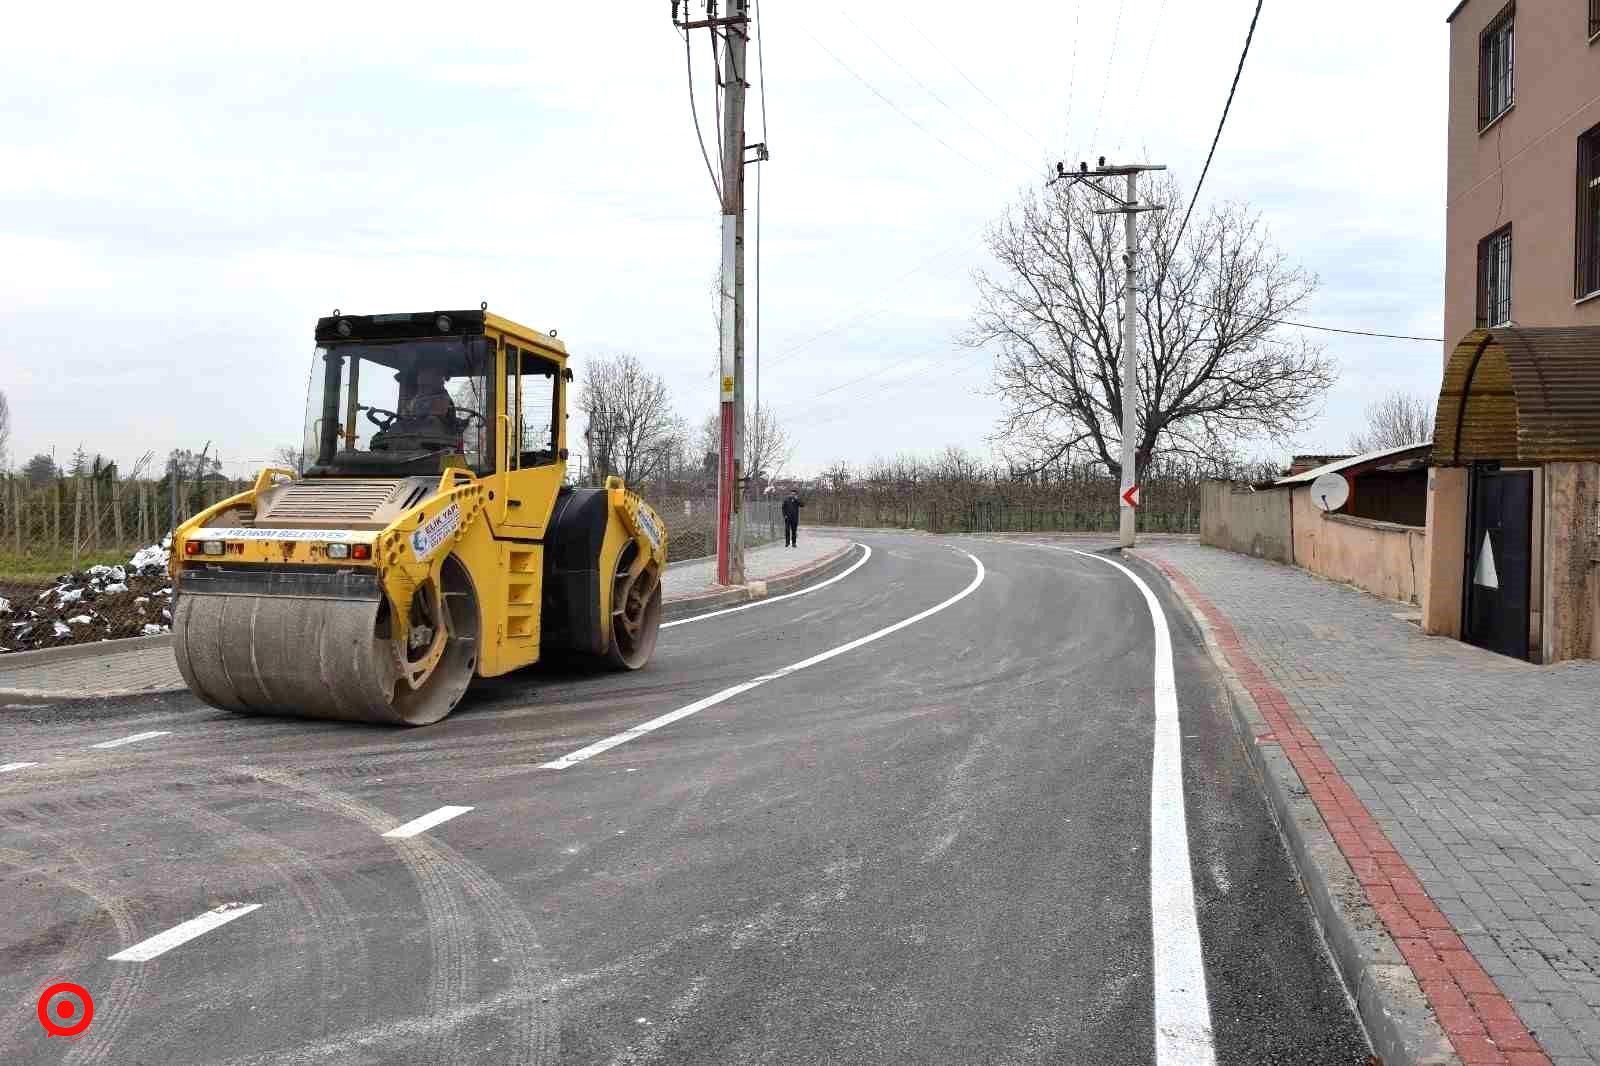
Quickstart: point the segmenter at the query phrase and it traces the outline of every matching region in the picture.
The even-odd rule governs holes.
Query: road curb
[[[1462,1061],[1437,1019],[1415,972],[1387,931],[1355,870],[1351,867],[1300,774],[1279,745],[1268,719],[1237,673],[1202,606],[1160,561],[1131,553],[1160,572],[1200,630],[1207,651],[1227,685],[1236,730],[1266,794],[1272,815],[1285,841],[1337,969],[1383,1066],[1461,1066]]]
[[[171,633],[149,636],[128,637],[112,640],[102,640],[42,649],[10,652],[0,655],[0,670],[23,669],[46,664],[142,651],[171,645]]]
[[[762,581],[757,581],[707,594],[670,601],[663,604],[662,619],[668,621],[695,614],[778,595],[791,591],[815,579],[825,578],[845,569],[852,554],[860,545],[853,541],[834,552],[810,563],[789,570]]]
[[[41,705],[94,702],[135,697],[169,695],[184,691],[182,686],[174,688],[132,688],[90,692],[54,692],[46,690],[11,688],[0,688],[0,705]]]
[[[662,617],[664,621],[777,595],[793,590],[811,581],[830,576],[846,568],[859,543],[852,541],[830,554],[767,579],[705,595],[670,601],[663,604]],[[0,659],[0,666],[30,667],[56,662],[150,651],[171,645],[170,633],[157,636],[132,638],[8,654]],[[182,685],[169,688],[135,688],[88,692],[73,690],[51,690],[0,687],[0,704],[33,705],[93,701],[184,692]]]

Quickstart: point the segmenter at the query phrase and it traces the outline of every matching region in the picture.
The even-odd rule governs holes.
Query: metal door
[[[1529,657],[1532,476],[1530,471],[1506,471],[1479,469],[1473,475],[1467,555],[1467,587],[1464,630],[1467,642],[1510,656],[1525,659]]]

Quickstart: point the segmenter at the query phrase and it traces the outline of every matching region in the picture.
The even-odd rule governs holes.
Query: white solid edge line
[[[382,834],[383,837],[396,838],[407,838],[416,836],[435,826],[473,810],[473,806],[455,806],[447,805],[396,827]]]
[[[1154,696],[1155,719],[1151,795],[1151,853],[1150,864],[1154,994],[1155,1062],[1158,1066],[1214,1066],[1216,1060],[1187,835],[1180,728],[1170,633],[1160,602],[1148,585],[1127,566],[1100,555],[1075,549],[1058,549],[1099,561],[1120,570],[1141,591],[1152,618],[1155,641]]]
[[[244,904],[235,902],[222,905],[108,957],[108,961],[149,961],[183,944],[249,913],[259,908],[261,904]]]
[[[96,749],[109,749],[165,735],[169,735],[171,731],[149,731],[91,745],[90,747]]]
[[[976,567],[975,577],[964,589],[932,607],[884,628],[775,671],[720,691],[695,702],[585,747],[560,758],[540,765],[541,769],[563,769],[765,684],[818,664],[890,635],[942,611],[967,597],[983,583],[986,573],[983,563],[971,553],[960,552],[969,558]]]
[[[11,772],[39,765],[37,762],[14,762],[12,763],[0,764],[0,773]]]
[[[838,575],[798,591],[775,596],[738,606],[709,612],[660,624],[659,628],[664,629],[760,607],[812,593],[844,579],[865,564],[872,555],[872,549],[869,545],[859,544],[864,553],[860,559]]]

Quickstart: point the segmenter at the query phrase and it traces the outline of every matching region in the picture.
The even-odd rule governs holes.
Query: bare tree
[[[767,481],[779,477],[793,454],[793,447],[784,428],[770,407],[763,409],[747,418],[745,447],[747,476]],[[713,414],[705,417],[699,425],[696,450],[702,457],[703,471],[714,478],[718,469],[721,443],[721,415]]]
[[[584,434],[592,479],[598,481],[611,474],[619,475],[629,484],[641,483],[669,472],[674,452],[679,451],[686,432],[681,419],[674,413],[664,380],[648,371],[637,357],[629,352],[595,358],[584,368],[575,406],[588,420]]]
[[[749,476],[769,481],[779,476],[790,459],[793,450],[786,431],[777,418],[770,407],[765,407],[746,421],[746,436],[747,472]]]
[[[278,446],[273,450],[271,460],[274,465],[292,470],[298,474],[303,474],[307,464],[307,452],[304,444]]]
[[[721,423],[719,413],[706,416],[702,421],[698,433],[696,450],[699,457],[702,476],[714,479],[717,475],[720,459],[720,445]]]
[[[0,390],[0,470],[8,469],[9,442],[11,433],[11,421],[8,401],[4,392]]]
[[[1295,312],[1316,288],[1316,278],[1293,266],[1272,245],[1258,215],[1236,204],[1196,213],[1180,247],[1177,231],[1184,194],[1173,177],[1151,186],[1148,196],[1170,210],[1139,215],[1136,326],[1140,331],[1135,459],[1141,472],[1158,457],[1186,458],[1209,466],[1231,460],[1244,442],[1260,439],[1282,441],[1307,424],[1337,371],[1316,344],[1280,329],[1274,321]],[[981,297],[966,341],[997,351],[998,391],[1006,409],[995,438],[1009,459],[1040,467],[1068,458],[1096,457],[1120,477],[1122,381],[1120,320],[1123,310],[1121,219],[1092,213],[1101,202],[1087,191],[1060,184],[1027,196],[992,228],[987,241],[1000,269],[976,277]]]
[[[1433,403],[1425,397],[1401,391],[1393,391],[1365,407],[1366,429],[1350,436],[1348,446],[1353,452],[1362,453],[1432,442],[1435,419]]]

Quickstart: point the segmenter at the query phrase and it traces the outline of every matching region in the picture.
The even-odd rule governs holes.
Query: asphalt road
[[[1138,584],[1106,561],[1036,546],[915,535],[859,534],[872,556],[849,576],[813,593],[664,630],[652,667],[628,676],[546,666],[485,684],[444,724],[412,730],[237,718],[182,698],[0,711],[0,765],[36,763],[0,773],[0,1063],[1202,1063],[1209,1043],[1219,1064],[1363,1064],[1368,1051],[1229,722],[1225,692],[1187,619],[1152,569],[1128,563],[1155,592],[1171,635],[1183,788],[1164,806],[1152,793],[1159,702],[1157,628]],[[35,1014],[40,991],[58,979],[83,985],[96,1011],[82,1036],[47,1038]],[[1197,930],[1204,994],[1178,988],[1185,929]],[[145,941],[228,904],[200,934],[159,954]],[[1157,1001],[1208,1027],[1188,1059],[1169,1049],[1183,1036]],[[1192,906],[1162,886],[1187,840]],[[406,838],[382,835],[443,807],[471,807]],[[616,745],[575,762],[563,759],[619,735]],[[646,733],[631,728],[698,706]],[[870,642],[839,648],[924,613]]]

